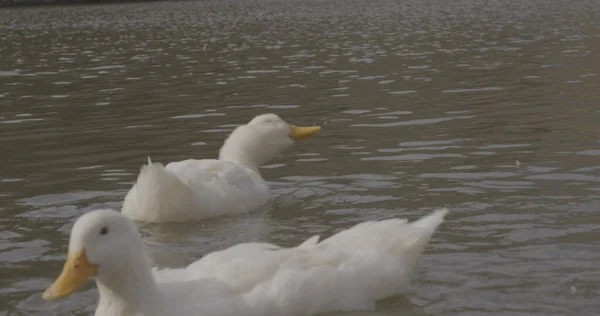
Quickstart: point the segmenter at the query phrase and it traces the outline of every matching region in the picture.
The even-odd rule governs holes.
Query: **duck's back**
[[[175,174],[182,182],[188,186],[195,195],[197,204],[203,214],[208,217],[246,213],[263,205],[269,201],[271,197],[267,183],[257,174],[253,171],[230,162],[212,159],[196,160],[192,159],[170,163],[164,168]]]
[[[150,163],[142,168],[136,183],[128,193],[123,204],[123,214],[132,219],[153,222],[171,222],[191,220],[199,220],[217,216],[241,214],[258,208],[268,203],[271,199],[270,191],[265,181],[253,171],[226,161],[208,159],[204,160],[189,159],[182,161],[169,163],[166,167],[159,163]]]
[[[193,280],[213,280],[229,288],[233,294],[244,298],[248,305],[248,311],[268,311],[270,315],[302,316],[333,311],[347,311],[373,308],[377,300],[402,293],[407,287],[414,266],[436,228],[443,220],[446,210],[439,210],[411,224],[402,219],[393,219],[376,222],[365,222],[320,242],[315,237],[294,248],[283,248],[267,243],[250,243],[242,244],[220,251],[211,253],[184,269],[186,277]],[[233,312],[224,314],[235,316]]]

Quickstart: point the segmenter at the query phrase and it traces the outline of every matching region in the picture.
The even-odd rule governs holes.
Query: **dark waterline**
[[[190,1],[188,0],[45,0],[0,0],[0,8],[21,7],[33,7],[42,6],[46,7],[57,6],[74,6],[97,5],[113,5],[133,3],[156,2],[163,2]]]

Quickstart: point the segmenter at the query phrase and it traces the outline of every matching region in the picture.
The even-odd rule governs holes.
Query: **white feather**
[[[122,209],[124,215],[134,220],[152,222],[168,222],[198,220],[225,215],[235,215],[249,212],[265,205],[271,201],[271,195],[268,185],[259,172],[259,167],[293,144],[294,142],[290,137],[291,127],[275,114],[266,114],[255,117],[250,123],[237,127],[228,138],[221,149],[218,160],[212,159],[197,160],[191,159],[168,163],[165,168],[161,163],[152,163],[149,156],[147,165],[143,166],[135,184],[126,195]]]
[[[298,247],[284,248],[266,243],[245,243],[209,254],[185,268],[177,269],[154,269],[152,274],[145,274],[147,255],[143,247],[123,245],[138,245],[141,240],[134,228],[124,232],[112,228],[119,226],[111,221],[129,221],[116,212],[96,211],[81,217],[75,224],[70,243],[86,250],[92,264],[98,264],[97,284],[100,290],[100,302],[96,312],[97,316],[117,316],[132,315],[145,316],[164,315],[183,316],[192,315],[235,316],[239,315],[304,316],[327,312],[373,309],[377,300],[404,293],[415,265],[437,227],[448,211],[443,208],[413,223],[398,219],[362,223],[319,242],[314,236]],[[96,233],[101,227],[108,227],[110,236],[99,237]],[[127,258],[129,269],[123,269],[123,263],[111,258]],[[121,241],[116,247],[104,248],[102,243]],[[103,251],[109,249],[112,253],[97,252],[97,248]],[[101,253],[110,258],[104,260]],[[103,217],[111,217],[110,222]]]

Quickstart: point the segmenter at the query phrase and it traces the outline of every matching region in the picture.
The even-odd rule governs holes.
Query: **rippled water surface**
[[[188,158],[213,158],[230,130],[258,114],[273,111],[295,125],[321,124],[323,131],[285,153],[261,170],[276,194],[273,208],[250,215],[182,225],[140,225],[158,266],[181,266],[213,250],[250,240],[262,240],[292,246],[314,234],[328,235],[363,220],[399,217],[415,219],[438,207],[449,207],[452,211],[432,240],[415,273],[413,287],[407,295],[384,302],[373,315],[592,315],[600,314],[600,64],[600,1],[529,1],[305,0],[259,0],[255,1],[212,1],[0,9],[0,315],[91,315],[97,294],[91,281],[86,290],[56,303],[44,303],[39,296],[61,270],[72,221],[83,212],[102,207],[118,208],[147,156],[164,163]]]

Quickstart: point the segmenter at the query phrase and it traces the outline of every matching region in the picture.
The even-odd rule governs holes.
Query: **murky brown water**
[[[275,208],[251,215],[184,225],[145,225],[141,226],[159,266],[181,266],[213,250],[248,240],[264,240],[291,246],[316,233],[327,235],[363,220],[396,217],[416,218],[437,207],[447,206],[453,211],[435,236],[414,277],[414,288],[405,296],[385,302],[374,315],[600,315],[600,65],[600,1],[474,1],[261,0],[255,1],[184,2],[93,6],[0,9],[0,315],[51,315],[92,314],[97,294],[90,282],[88,290],[56,303],[44,303],[39,295],[60,271],[73,219],[82,213],[100,207],[118,207],[148,155],[158,162],[214,157],[230,129],[260,113],[275,112],[294,124],[323,124],[324,130],[310,141],[303,142],[262,170],[275,192]]]

